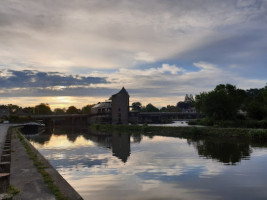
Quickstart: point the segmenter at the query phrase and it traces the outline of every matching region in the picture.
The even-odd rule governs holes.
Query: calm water
[[[85,199],[108,200],[133,199],[140,200],[144,199],[157,200],[166,199],[170,200],[181,199],[267,199],[267,148],[262,145],[230,140],[226,141],[219,141],[212,139],[188,139],[158,136],[150,137],[139,135],[115,134],[108,136],[95,136],[88,133],[79,133],[82,131],[66,131],[54,130],[56,134],[31,137],[31,142],[50,162],[60,173],[81,195]],[[67,133],[68,132],[74,132],[75,134]]]

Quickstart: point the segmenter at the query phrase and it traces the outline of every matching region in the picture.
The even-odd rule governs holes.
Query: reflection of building
[[[109,101],[104,102],[100,102],[94,106],[92,107],[91,112],[90,122],[93,123],[102,123],[123,124],[128,124],[129,108],[129,95],[125,88],[123,87],[119,92],[115,94],[110,97]]]
[[[112,151],[113,155],[117,157],[123,161],[125,164],[130,154],[130,136],[127,134],[113,134],[112,137]]]
[[[103,146],[109,149],[112,149],[113,156],[115,156],[125,163],[127,162],[128,158],[130,155],[130,135],[125,133],[126,134],[118,134],[114,133],[111,135],[95,135],[85,134],[84,136],[85,138],[97,143],[99,146]]]

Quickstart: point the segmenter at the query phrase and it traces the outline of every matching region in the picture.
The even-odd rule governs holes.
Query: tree
[[[65,108],[61,109],[63,108],[55,108],[54,111],[55,114],[60,115],[61,115],[66,113],[66,109]]]
[[[142,109],[142,111],[147,112],[159,112],[159,109],[155,107],[155,106],[150,103],[149,104],[148,103],[146,107]]]
[[[8,104],[8,107],[10,114],[14,114],[21,109],[22,109],[22,108],[16,105],[10,104]]]
[[[194,105],[195,101],[193,96],[191,93],[190,95],[186,94],[184,100],[185,101],[179,101],[176,106],[177,108],[177,110],[186,110],[191,108],[195,106]]]
[[[91,112],[91,108],[96,104],[90,104],[92,105],[87,105],[83,107],[81,111],[82,111],[83,114],[90,114]]]
[[[230,84],[221,84],[216,86],[216,87],[213,91],[206,93],[201,93],[200,95],[196,95],[195,101],[195,105],[198,112],[202,112],[209,118],[217,120],[227,120],[235,118],[242,105],[244,101],[246,96],[245,91],[240,89],[236,89],[236,87]]]
[[[253,119],[260,120],[267,118],[267,85],[265,88],[259,89],[251,89],[247,91],[247,92],[249,96],[246,103],[245,108],[245,109],[247,112],[249,117]],[[253,93],[251,92],[252,90],[253,92]],[[251,95],[252,94],[254,95]]]
[[[81,111],[74,106],[70,106],[67,110],[66,113],[69,114],[79,114],[80,112]]]
[[[132,105],[132,111],[135,111],[140,112],[142,107],[142,104],[139,102],[133,102]]]
[[[30,114],[34,114],[34,109],[36,108],[32,107],[26,107],[21,110],[24,112]]]
[[[49,104],[42,103],[40,104],[34,107],[36,108],[34,108],[35,114],[39,114],[37,115],[41,114],[45,115],[47,114],[51,114],[52,112],[50,107]]]
[[[167,107],[163,107],[159,110],[162,112],[178,112],[181,110],[175,106],[171,105],[167,105]]]

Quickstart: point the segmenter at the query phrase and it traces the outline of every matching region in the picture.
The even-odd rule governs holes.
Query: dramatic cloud
[[[59,86],[63,87],[72,86],[88,86],[91,84],[106,83],[106,82],[105,78],[94,77],[84,76],[78,76],[68,75],[57,72],[49,72],[49,73],[37,71],[27,70],[20,71],[12,70],[0,70],[0,82],[1,88],[34,88],[42,87],[40,88]]]
[[[267,0],[261,0],[167,0],[163,1],[157,0],[116,0],[112,1],[92,0],[78,0],[74,1],[56,0],[2,0],[0,10],[0,69],[11,69],[1,73],[0,82],[0,97],[21,96],[83,96],[108,96],[119,89],[124,85],[130,92],[132,98],[141,99],[146,102],[154,100],[160,106],[164,101],[170,103],[188,93],[195,93],[214,88],[216,84],[228,82],[242,88],[263,87],[267,81],[266,77],[267,71]],[[65,74],[79,74],[79,76],[67,75]],[[61,72],[56,74],[50,73],[54,71]]]
[[[73,76],[60,73],[33,71],[22,71],[6,70],[1,72],[0,77],[0,83],[2,86],[0,93],[0,97],[50,97],[80,97],[93,97],[96,99],[90,99],[90,103],[95,103],[100,100],[103,101],[107,99],[113,94],[117,92],[124,85],[129,92],[131,97],[131,101],[140,101],[145,104],[152,102],[154,104],[158,106],[163,106],[167,104],[174,104],[183,99],[185,94],[198,94],[199,92],[211,90],[218,84],[225,83],[231,83],[240,88],[246,89],[264,87],[266,80],[244,78],[227,70],[222,70],[220,67],[204,62],[193,63],[196,71],[191,71],[172,65],[164,64],[160,67],[144,69],[123,69],[113,72],[106,73],[92,72],[91,76]],[[64,102],[65,100],[57,99]]]

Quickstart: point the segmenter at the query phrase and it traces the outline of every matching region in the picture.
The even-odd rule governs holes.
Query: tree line
[[[6,105],[2,105],[1,104],[0,109],[4,109],[8,110],[10,116],[11,115],[35,115],[43,115],[58,114],[56,115],[65,114],[89,114],[91,110],[91,109],[94,105],[95,104],[90,104],[83,107],[81,108],[83,109],[79,109],[74,106],[70,106],[66,109],[67,108],[55,108],[53,112],[49,104],[45,103],[40,103],[40,104],[33,107],[24,107],[24,108],[17,105],[10,104]]]
[[[194,97],[192,94],[186,94],[184,100],[179,102],[175,105],[168,105],[159,109],[151,103],[144,106],[139,102],[133,102],[131,106],[132,111],[137,112],[181,112],[196,111],[205,115],[207,119],[214,120],[231,120],[243,118],[245,117],[250,119],[259,120],[267,119],[267,85],[262,88],[251,89],[245,90],[237,88],[233,85],[229,84],[219,84],[212,90],[208,92],[202,92]],[[89,114],[94,104],[87,105],[79,109],[74,106],[69,106],[67,109],[63,108],[55,108],[53,112],[48,104],[42,103],[33,107],[27,107],[23,108],[16,105],[8,104],[10,105],[1,105],[0,109],[7,109],[10,115],[26,114],[31,115],[38,114],[36,115],[49,114]]]
[[[203,92],[195,96],[195,107],[197,111],[205,114],[208,119],[217,120],[231,120],[243,118],[245,117],[249,119],[260,120],[267,119],[267,84],[264,88],[256,89],[252,89],[244,90],[236,88],[236,86],[229,84],[220,84],[215,87],[212,91],[207,92]]]
[[[151,103],[149,103],[145,106],[141,106],[143,105],[139,102],[133,102],[131,107],[132,109],[132,111],[141,112],[178,112],[189,111],[193,111],[194,109],[194,102],[195,102],[194,98],[192,94],[186,94],[184,100],[185,101],[180,101],[175,105],[169,105],[159,108],[158,108]]]

